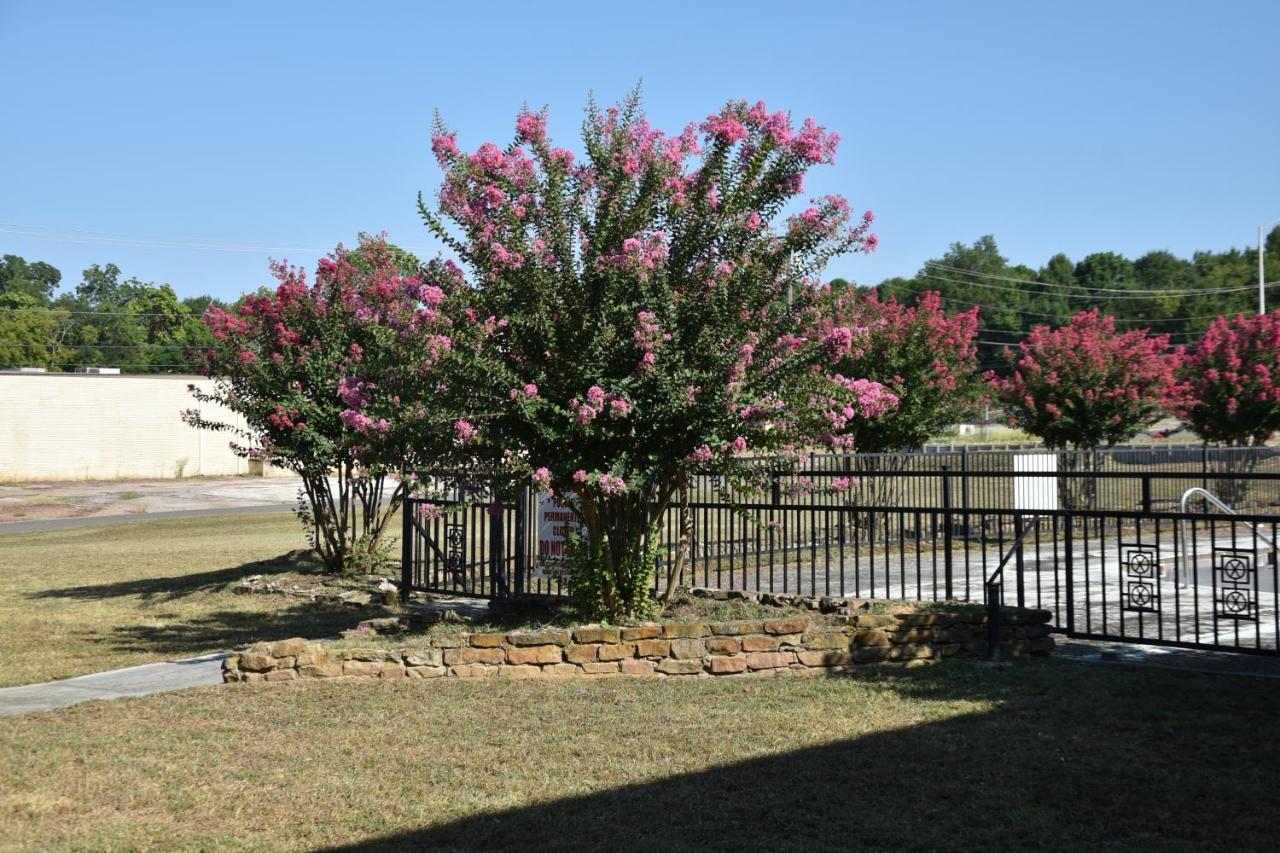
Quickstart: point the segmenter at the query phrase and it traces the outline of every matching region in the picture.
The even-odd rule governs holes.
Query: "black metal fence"
[[[969,450],[965,448],[913,453],[871,454],[812,454],[800,472],[779,476],[771,496],[775,502],[846,503],[869,507],[898,507],[941,506],[943,474],[955,485],[955,498],[963,507],[996,509],[1015,508],[1015,484],[1021,468],[1031,466],[1055,472],[1061,508],[1124,511],[1150,509],[1177,510],[1180,497],[1192,486],[1212,490],[1235,510],[1280,515],[1280,479],[1270,475],[1280,474],[1280,447],[1218,448],[1195,445],[1147,446],[1137,445],[1086,451]],[[703,500],[715,500],[721,488],[714,478],[704,477],[695,482],[695,495]],[[847,490],[808,489],[843,479],[851,480]]]
[[[691,505],[694,532],[682,584],[760,592],[874,599],[951,600],[1033,606],[1051,611],[1055,629],[1076,636],[1267,653],[1280,650],[1275,542],[1280,541],[1280,517],[1209,512],[964,509],[954,506],[881,508],[748,504],[734,511],[716,503]],[[672,556],[678,541],[669,537],[664,543]]]
[[[1280,586],[1276,562],[1280,517],[1263,497],[1280,491],[1280,473],[1268,471],[1172,470],[1022,471],[920,466],[915,459],[890,472],[860,463],[859,457],[818,457],[815,467],[774,476],[764,495],[728,503],[722,483],[707,477],[694,483],[688,506],[692,529],[678,584],[812,596],[1002,602],[1050,609],[1055,629],[1075,635],[1265,653],[1280,652]],[[473,482],[465,488],[445,487],[433,498],[407,501],[403,521],[402,583],[410,590],[495,597],[564,594],[563,578],[537,553],[536,498],[527,489],[506,502]],[[678,511],[672,508],[657,526],[660,556],[654,578],[663,578],[682,544]],[[1253,503],[1238,515],[1194,491],[1183,508],[1178,499],[1194,488],[1218,497],[1238,488]],[[1061,501],[1064,495],[1089,495],[1090,507]]]

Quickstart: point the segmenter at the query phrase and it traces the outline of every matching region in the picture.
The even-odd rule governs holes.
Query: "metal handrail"
[[[1240,514],[1212,493],[1201,487],[1191,487],[1184,492],[1179,500],[1179,512],[1184,516],[1187,512],[1187,504],[1192,497],[1201,497],[1224,513],[1232,516]],[[1195,572],[1194,555],[1189,555],[1187,545],[1186,526],[1187,520],[1183,517],[1179,522],[1179,536],[1183,561],[1191,559],[1192,571]],[[1242,521],[1255,535],[1269,545],[1273,552],[1277,551],[1277,544],[1269,537],[1260,531],[1256,525],[1247,521]],[[1175,560],[1175,584],[1180,590],[1188,587],[1188,582],[1183,576],[1179,560]]]

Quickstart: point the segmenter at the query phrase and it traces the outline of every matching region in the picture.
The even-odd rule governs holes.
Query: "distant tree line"
[[[1114,316],[1118,330],[1144,328],[1170,337],[1170,345],[1191,344],[1220,316],[1257,313],[1257,248],[1197,252],[1188,260],[1166,251],[1152,251],[1133,261],[1116,252],[1096,252],[1076,261],[1059,252],[1037,269],[1023,264],[1011,264],[1000,252],[994,236],[986,235],[969,244],[956,242],[939,258],[926,262],[914,277],[894,277],[874,287],[882,300],[891,297],[913,306],[924,292],[937,291],[947,311],[963,311],[979,306],[979,366],[1001,370],[1006,366],[1000,354],[1004,346],[1018,344],[1037,325],[1064,326],[1080,311],[1097,308],[1102,315]],[[1268,278],[1280,282],[1280,230],[1272,230],[1265,243]],[[1280,307],[1280,287],[1270,291],[1268,301]]]
[[[200,352],[214,342],[201,317],[208,306],[223,304],[209,295],[180,299],[170,285],[123,278],[116,264],[94,265],[85,270],[76,287],[58,292],[63,276],[58,269],[42,261],[30,262],[11,253],[0,260],[0,368],[31,366],[57,371],[71,371],[78,367],[118,367],[127,372],[192,372],[199,363]]]

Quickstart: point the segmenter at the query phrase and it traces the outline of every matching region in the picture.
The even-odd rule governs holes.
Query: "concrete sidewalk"
[[[193,517],[209,517],[223,515],[249,515],[265,513],[288,513],[294,511],[294,505],[280,503],[220,508],[151,512],[140,514],[105,516],[91,516],[25,521],[0,523],[0,535],[46,530],[76,528],[126,523],[133,523]]]
[[[112,517],[137,518],[184,511],[245,509],[263,507],[291,507],[296,504],[301,481],[292,474],[263,478],[245,477],[190,478],[186,479],[10,483],[0,484],[0,531],[12,525],[41,521]]]
[[[9,716],[56,709],[92,700],[142,696],[202,686],[216,685],[222,682],[221,666],[228,653],[217,653],[196,658],[143,665],[118,670],[96,673],[52,682],[0,689],[0,716]]]
[[[1168,669],[1213,674],[1268,678],[1280,678],[1280,657],[1269,655],[1247,654],[1188,648],[1072,638],[1054,635],[1056,646],[1053,657],[1077,662]]]

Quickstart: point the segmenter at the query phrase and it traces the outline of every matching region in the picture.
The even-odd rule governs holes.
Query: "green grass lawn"
[[[279,596],[234,596],[228,587],[240,577],[263,570],[252,564],[305,545],[300,525],[290,513],[148,521],[0,535],[0,686],[16,685],[226,649],[260,639],[329,636],[354,625],[360,616],[336,608],[327,610]]]
[[[1280,797],[1280,684],[1272,681],[1047,662],[994,670],[957,661],[906,675],[797,679],[418,682],[345,681],[217,687],[0,720],[0,819],[6,847],[299,849],[350,845],[357,849],[507,850],[1232,850],[1273,850]]]

